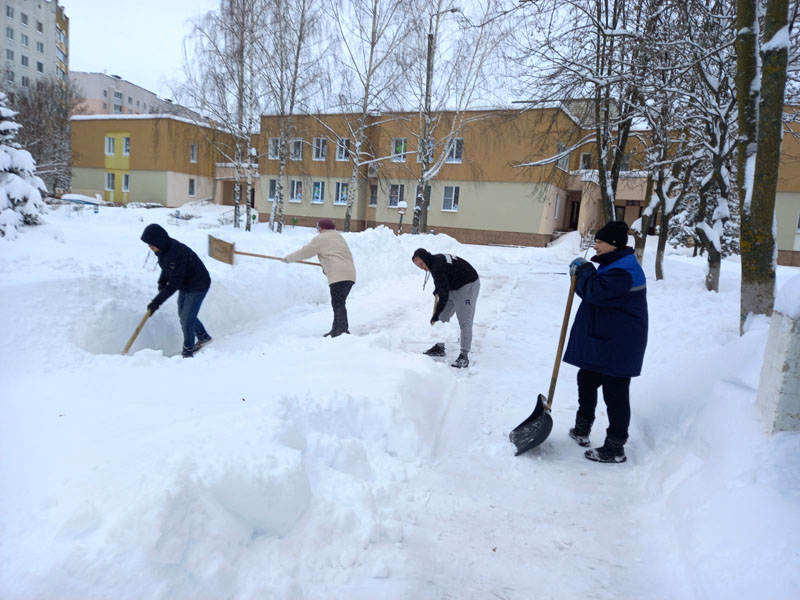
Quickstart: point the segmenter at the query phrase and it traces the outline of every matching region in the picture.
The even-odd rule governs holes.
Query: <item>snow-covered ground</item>
[[[793,600],[800,596],[800,433],[766,436],[754,399],[769,323],[756,320],[742,338],[738,334],[738,263],[724,261],[719,295],[703,290],[704,260],[675,253],[665,258],[666,281],[654,281],[652,250],[645,256],[651,329],[643,376],[632,380],[632,432],[624,465],[591,464],[567,435],[576,407],[575,368],[562,364],[553,407],[554,429],[546,443],[516,459],[507,433],[531,412],[537,394],[547,392],[568,288],[566,266],[579,250],[574,234],[548,249],[463,246],[447,236],[395,236],[386,228],[347,235],[359,277],[348,302],[352,336],[321,338],[332,320],[327,285],[317,267],[238,256],[234,267],[207,258],[207,233],[232,241],[243,251],[282,256],[306,242],[314,231],[289,227],[282,236],[259,224],[252,233],[213,228],[217,206],[195,209],[204,217],[170,226],[167,210],[100,208],[99,213],[70,214],[62,207],[12,242],[0,240],[0,598],[7,600],[177,599],[430,599],[647,600],[759,598]],[[157,270],[138,236],[153,221],[202,255],[214,281],[200,314],[215,341],[191,360],[180,359],[180,336],[174,297],[147,322],[128,357],[120,353],[156,291]],[[409,258],[418,245],[466,257],[482,275],[471,369],[461,373],[420,353],[441,336],[447,336],[449,360],[458,353],[456,324],[428,326],[433,296]],[[606,419],[601,410],[592,438],[602,444]],[[780,267],[779,285],[799,271]]]

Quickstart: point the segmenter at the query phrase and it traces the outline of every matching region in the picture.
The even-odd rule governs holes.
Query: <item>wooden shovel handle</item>
[[[573,302],[577,278],[577,275],[573,274],[571,277],[571,281],[568,298],[562,324],[559,342],[552,376],[548,393],[547,408],[550,409],[552,405],[558,375],[562,358],[562,353],[566,336],[566,333]]]
[[[260,254],[238,251],[234,251],[235,254],[257,257],[269,259],[282,261],[283,259],[279,257],[272,256]],[[301,264],[305,264],[315,266],[321,266],[321,264],[319,263],[307,261],[294,261]]]
[[[122,355],[126,355],[132,345],[148,319],[151,314],[150,310],[148,309],[145,314],[141,321],[133,333],[122,352]]]

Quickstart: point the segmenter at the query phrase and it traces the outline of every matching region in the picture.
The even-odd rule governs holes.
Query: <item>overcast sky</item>
[[[171,98],[169,79],[181,78],[183,59],[182,41],[189,30],[188,20],[219,6],[219,0],[135,0],[131,2],[116,0],[59,0],[69,19],[69,66],[71,70],[114,74],[151,91],[163,98]]]

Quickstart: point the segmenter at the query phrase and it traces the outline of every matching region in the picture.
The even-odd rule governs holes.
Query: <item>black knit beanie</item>
[[[595,239],[608,243],[618,248],[623,248],[627,246],[628,240],[628,224],[624,221],[610,221],[595,234]]]

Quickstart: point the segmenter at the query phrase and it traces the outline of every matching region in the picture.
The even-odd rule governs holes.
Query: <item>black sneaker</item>
[[[189,351],[183,350],[181,354],[182,358],[192,358],[193,356],[193,352]]]
[[[586,447],[590,447],[590,439],[588,433],[586,435],[582,435],[583,432],[579,432],[576,428],[569,428],[569,437],[576,441],[579,446]]]
[[[441,343],[437,343],[429,349],[424,352],[424,354],[429,356],[436,357],[441,357],[445,356],[445,346]]]
[[[212,339],[210,336],[206,338],[201,340],[199,339],[197,340],[192,352],[196,352],[200,350],[200,349],[212,341]]]
[[[605,463],[620,463],[627,462],[623,447],[616,448],[612,448],[605,445],[598,448],[587,450],[584,454],[585,458],[596,462]]]
[[[469,365],[469,360],[467,354],[460,354],[454,363],[451,364],[452,367],[457,368],[467,368]]]

